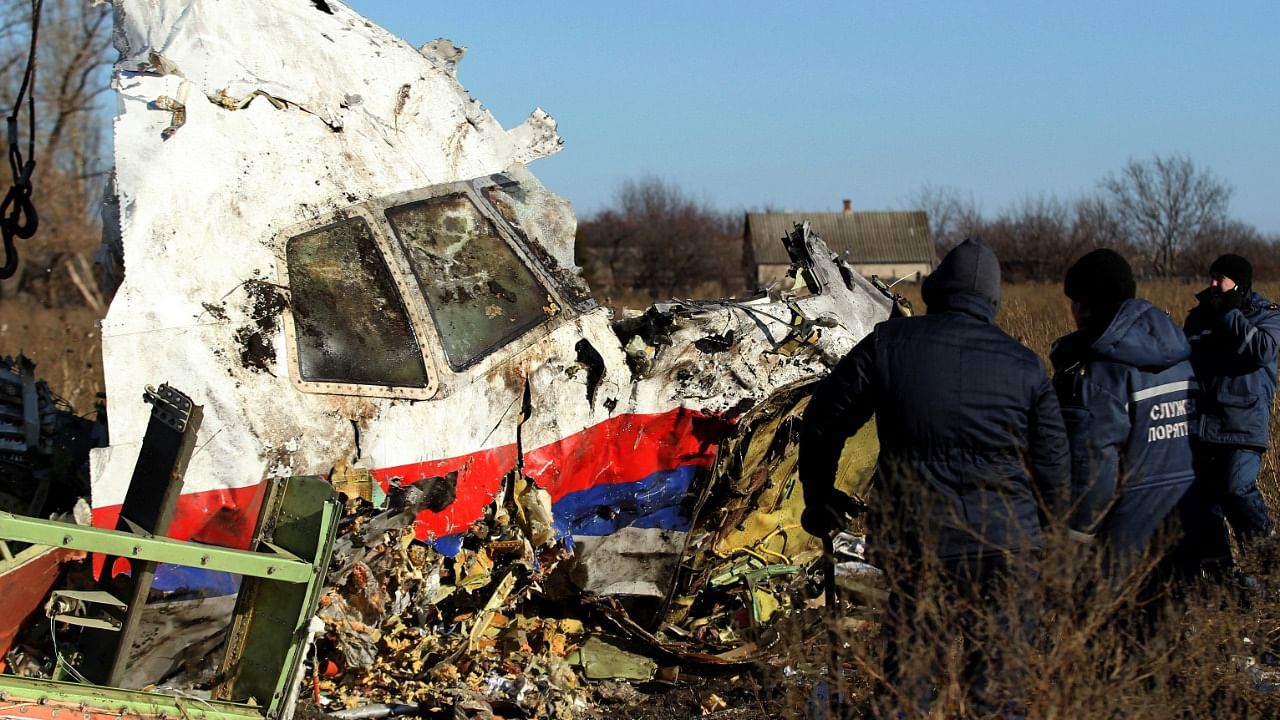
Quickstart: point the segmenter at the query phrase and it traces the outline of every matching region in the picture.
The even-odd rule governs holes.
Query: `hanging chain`
[[[31,200],[32,185],[31,180],[35,165],[35,141],[36,131],[34,89],[36,70],[38,32],[43,0],[32,0],[32,27],[29,53],[22,83],[11,114],[7,117],[8,153],[13,183],[0,206],[0,232],[3,236],[5,263],[0,269],[0,280],[12,277],[18,266],[18,254],[13,238],[30,239],[38,229],[38,214]],[[27,101],[28,128],[27,156],[24,162],[19,140],[19,119],[24,97]]]

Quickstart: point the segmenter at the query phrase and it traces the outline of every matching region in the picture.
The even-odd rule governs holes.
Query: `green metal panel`
[[[280,548],[314,564],[318,571],[306,585],[286,584],[272,577],[246,578],[241,587],[221,673],[226,679],[215,691],[215,698],[238,701],[253,701],[265,708],[265,717],[275,719],[289,704],[289,693],[296,687],[310,619],[316,611],[336,530],[340,509],[334,488],[323,478],[295,477],[275,486],[266,501],[255,536],[255,546]]]
[[[10,716],[23,716],[23,704],[40,705],[71,705],[64,714],[69,718],[88,717],[92,712],[131,718],[143,717],[180,718],[187,720],[262,720],[261,709],[246,705],[153,693],[125,690],[4,675],[0,675],[0,700],[4,706],[4,714]]]
[[[244,576],[223,667],[224,684],[214,690],[219,701],[205,701],[104,687],[0,675],[0,701],[41,705],[71,705],[87,719],[93,714],[168,717],[182,716],[194,720],[276,720],[292,705],[291,690],[297,688],[308,624],[319,603],[338,525],[340,508],[334,488],[323,478],[291,478],[272,482],[254,537],[257,551],[242,551],[45,520],[37,520],[0,511],[0,539],[96,552],[135,559],[227,571]],[[57,711],[32,715],[58,717]]]
[[[241,551],[0,513],[0,539],[105,553],[116,556],[226,571],[244,576],[221,675],[227,680],[216,691],[214,701],[103,687],[0,675],[0,701],[20,710],[25,703],[42,708],[35,716],[57,718],[61,707],[88,718],[93,714],[207,720],[276,720],[293,704],[289,692],[297,687],[309,620],[316,611],[337,530],[340,506],[332,486],[324,478],[302,477],[272,482],[255,534],[255,551]]]
[[[132,533],[88,527],[68,523],[17,516],[11,513],[0,513],[0,539],[96,552],[122,557],[218,570],[250,577],[269,578],[287,583],[307,583],[317,572],[310,562],[272,551],[260,552],[238,550],[161,538],[139,536]]]

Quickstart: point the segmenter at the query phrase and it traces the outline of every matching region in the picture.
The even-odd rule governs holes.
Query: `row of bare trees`
[[[706,202],[692,197],[673,184],[651,176],[625,182],[616,195],[615,204],[580,223],[577,240],[579,258],[596,295],[615,301],[713,295],[723,295],[726,280],[740,285],[742,214],[719,211]]]
[[[1117,172],[1104,177],[1095,192],[1068,201],[1052,196],[1028,197],[992,217],[983,214],[972,196],[953,188],[926,185],[910,197],[905,205],[928,212],[932,232],[940,256],[966,236],[981,235],[993,243],[1009,280],[1049,281],[1059,279],[1077,257],[1096,247],[1115,247],[1127,255],[1141,274],[1161,277],[1202,275],[1215,256],[1230,251],[1251,258],[1257,278],[1280,278],[1280,260],[1273,258],[1277,238],[1265,236],[1249,225],[1231,218],[1228,211],[1232,188],[1208,169],[1183,156],[1174,155],[1130,160]]]
[[[905,201],[905,209],[926,210],[939,257],[967,236],[980,235],[990,240],[1000,258],[1007,279],[1014,281],[1057,281],[1076,258],[1097,247],[1114,247],[1129,257],[1139,274],[1158,277],[1203,275],[1216,255],[1233,251],[1252,259],[1258,279],[1280,278],[1280,260],[1274,251],[1277,240],[1229,216],[1230,185],[1187,157],[1173,155],[1130,160],[1118,171],[1103,178],[1094,192],[1069,200],[1048,195],[1028,197],[991,216],[983,213],[973,196],[954,188],[925,185]],[[686,194],[675,185],[652,176],[624,183],[611,206],[582,221],[578,236],[579,259],[598,295],[613,300],[733,293],[742,290],[734,272],[741,254],[743,213],[723,212]]]
[[[49,306],[85,303],[100,310],[102,301],[93,278],[92,257],[101,240],[99,207],[109,164],[109,116],[103,107],[108,91],[108,68],[111,61],[111,11],[108,3],[93,4],[84,0],[42,0],[35,82],[30,90],[35,100],[35,168],[32,199],[40,218],[39,232],[31,240],[17,240],[20,259],[17,275],[0,283],[0,296],[23,295]],[[30,49],[34,0],[0,0],[0,106],[6,115],[12,114]],[[27,153],[27,110],[24,102],[19,124],[23,154]],[[2,180],[5,190],[11,181],[6,172]]]

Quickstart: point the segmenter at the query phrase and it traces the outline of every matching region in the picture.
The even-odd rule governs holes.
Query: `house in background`
[[[913,282],[922,279],[938,264],[926,213],[922,211],[852,211],[850,200],[845,199],[843,212],[823,212],[809,213],[787,212],[746,213],[743,240],[743,264],[748,288],[766,287],[781,278],[790,266],[790,259],[779,239],[788,234],[796,224],[808,220],[814,232],[824,240],[831,250],[851,264],[858,272],[867,277],[874,275],[889,283],[910,276]]]

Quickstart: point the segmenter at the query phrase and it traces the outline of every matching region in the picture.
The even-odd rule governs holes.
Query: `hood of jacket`
[[[1183,330],[1160,309],[1143,299],[1130,299],[1121,304],[1112,320],[1100,332],[1086,328],[1059,339],[1055,344],[1051,353],[1051,361],[1055,369],[1062,369],[1078,362],[1098,360],[1121,363],[1152,372],[1158,372],[1190,358],[1191,350]]]
[[[922,286],[922,295],[929,313],[957,310],[990,322],[994,317],[1000,301],[1000,268],[995,253],[982,238],[970,238],[958,245],[946,255],[938,266],[925,280]]]

